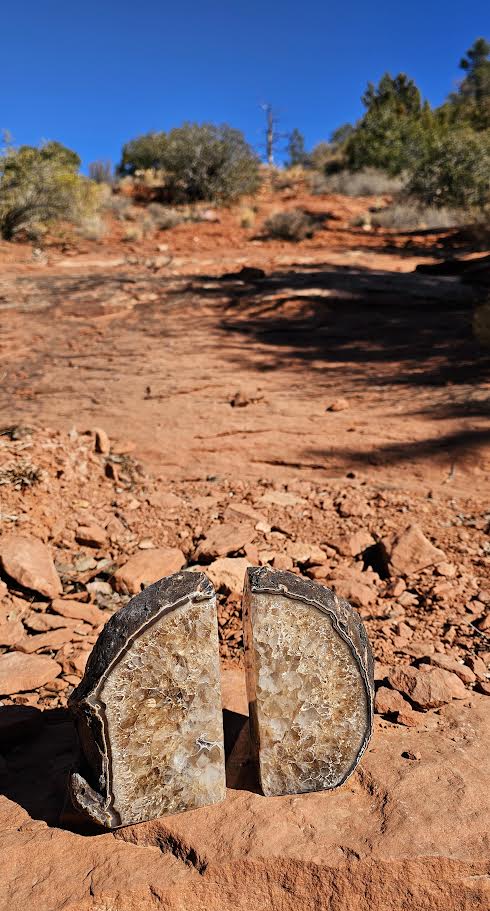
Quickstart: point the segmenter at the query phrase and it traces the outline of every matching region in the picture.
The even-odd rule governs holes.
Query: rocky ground
[[[406,235],[352,228],[350,222],[374,201],[301,197],[301,204],[330,215],[314,238],[296,245],[267,241],[257,231],[240,228],[233,210],[220,215],[220,221],[182,226],[131,248],[121,243],[117,224],[104,243],[53,242],[40,257],[21,245],[0,245],[1,368],[0,489],[0,773],[5,907],[110,911],[241,909],[459,909],[487,907],[489,853],[485,835],[490,637],[489,363],[471,338],[471,314],[476,294],[457,280],[414,273],[416,264],[464,247],[462,238],[450,233]],[[229,796],[223,805],[105,835],[81,829],[64,804],[65,784],[76,744],[65,704],[104,622],[142,585],[183,567],[204,567],[218,590],[228,761]],[[245,566],[265,563],[311,577],[349,599],[365,621],[376,657],[376,731],[371,748],[353,778],[339,792],[268,800],[259,796],[248,755],[243,687],[240,593]],[[265,216],[279,200],[263,197],[261,213]],[[296,206],[299,200],[283,194],[280,206]]]

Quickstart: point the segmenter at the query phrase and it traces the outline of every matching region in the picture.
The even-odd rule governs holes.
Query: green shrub
[[[132,140],[123,146],[121,162],[118,167],[118,173],[122,176],[129,175],[133,175],[138,172],[152,169],[155,170],[162,168],[163,156],[166,143],[166,138],[164,132],[150,132]]]
[[[166,176],[166,188],[171,200],[175,202],[189,202],[204,201],[227,202],[256,191],[259,185],[259,160],[240,131],[227,126],[186,123],[182,127],[171,130],[167,137],[164,159],[164,169]]]
[[[241,132],[224,125],[186,123],[166,133],[153,133],[140,137],[124,146],[119,172],[123,174],[131,174],[151,168],[162,173],[162,194],[169,203],[192,203],[200,201],[217,202],[227,202],[256,191],[260,183],[259,160]]]
[[[469,128],[454,130],[448,130],[441,134],[427,134],[422,138],[408,167],[409,178],[407,190],[426,205],[441,207],[445,206],[481,210],[490,204],[490,136],[488,132],[479,133]]]
[[[264,224],[264,233],[271,238],[298,242],[313,235],[318,226],[314,219],[306,212],[300,209],[296,209],[277,213],[267,219]]]
[[[50,223],[61,220],[78,223],[82,220],[96,213],[100,199],[98,187],[91,181],[78,174],[80,159],[76,153],[56,142],[49,142],[39,147],[22,146],[17,149],[9,145],[0,152],[0,235],[9,241],[22,232],[37,238]]]

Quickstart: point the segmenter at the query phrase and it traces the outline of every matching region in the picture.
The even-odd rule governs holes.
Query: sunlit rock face
[[[267,796],[335,788],[346,780],[357,764],[369,740],[372,724],[373,667],[371,652],[364,629],[356,612],[329,590],[287,572],[275,572],[265,568],[249,570],[244,602],[244,624],[249,702],[252,732],[259,768],[262,790]]]
[[[83,755],[81,773],[72,774],[71,791],[74,804],[94,820],[110,828],[221,801],[225,795],[224,757],[217,625],[214,589],[203,574],[179,573],[149,587],[111,618],[101,634],[88,663],[84,679],[71,697],[71,707],[76,716]]]

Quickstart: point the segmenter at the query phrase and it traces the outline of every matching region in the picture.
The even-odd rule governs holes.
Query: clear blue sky
[[[2,85],[0,93],[0,127],[9,129],[17,143],[36,143],[43,139],[57,139],[78,151],[85,163],[101,157],[117,162],[124,141],[150,129],[167,129],[186,120],[227,122],[242,129],[254,146],[260,146],[263,115],[259,103],[269,100],[278,110],[283,132],[298,126],[310,147],[342,123],[357,118],[361,112],[360,96],[368,80],[377,80],[384,71],[409,73],[433,105],[441,102],[459,79],[458,61],[477,36],[490,37],[490,8],[488,0],[422,0],[404,3],[382,0],[330,0],[211,0],[147,0],[143,3],[87,0],[79,6],[64,0],[25,0],[4,8],[0,28],[0,58],[2,62]]]

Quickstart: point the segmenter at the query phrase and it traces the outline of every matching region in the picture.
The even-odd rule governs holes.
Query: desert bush
[[[488,132],[477,132],[469,128],[465,128],[434,134],[426,134],[419,143],[416,152],[408,168],[408,191],[426,205],[440,207],[458,207],[468,210],[482,210],[490,204],[490,136]]]
[[[154,202],[149,204],[146,209],[145,218],[152,227],[158,230],[166,230],[172,228],[186,220],[184,214],[176,210]]]
[[[102,217],[98,214],[93,214],[93,215],[82,218],[78,227],[77,231],[80,236],[87,240],[100,241],[107,233],[107,226]]]
[[[112,163],[108,160],[96,160],[98,161],[91,162],[88,167],[89,175],[90,179],[99,184],[112,184]]]
[[[431,229],[444,229],[460,225],[463,221],[462,211],[420,205],[413,201],[400,201],[377,212],[371,214],[369,223],[373,226],[402,230]]]
[[[31,237],[39,237],[50,223],[61,220],[77,223],[95,214],[100,204],[100,194],[96,184],[80,175],[78,171],[80,160],[77,154],[56,142],[48,142],[38,147],[24,146],[17,148],[9,145],[0,152],[0,235],[9,241],[22,232]]]
[[[306,211],[299,209],[276,213],[267,219],[264,224],[264,232],[268,237],[296,242],[300,241],[313,235],[318,226],[313,218]]]
[[[141,223],[137,224],[128,225],[124,230],[122,238],[123,242],[137,242],[142,241],[145,235],[145,226]]]
[[[161,173],[162,194],[168,202],[176,204],[204,201],[225,203],[256,191],[260,182],[259,160],[241,132],[224,125],[186,123],[168,133],[155,133],[140,137],[125,145],[119,170],[120,174],[134,174],[151,168]]]
[[[164,159],[167,193],[176,202],[190,202],[203,201],[226,202],[257,191],[259,184],[259,160],[240,132],[226,125],[198,124],[186,123],[182,127],[171,130],[167,137]]]
[[[157,170],[163,168],[163,158],[166,141],[166,135],[162,132],[151,132],[135,138],[123,146],[121,161],[117,169],[118,173],[122,176],[131,175],[148,170]]]
[[[327,176],[321,175],[313,179],[316,193],[336,193],[353,197],[389,194],[394,194],[400,191],[404,184],[403,177],[393,177],[386,173],[374,168],[367,168],[359,172],[343,171]]]

